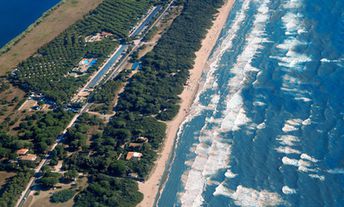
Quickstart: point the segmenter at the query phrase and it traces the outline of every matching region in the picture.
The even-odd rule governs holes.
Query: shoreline
[[[33,23],[20,34],[15,37],[0,49],[0,76],[3,76],[7,74],[21,62],[31,56],[40,48],[51,41],[57,36],[77,21],[81,19],[90,11],[94,10],[103,0],[91,0],[77,1],[76,3],[72,0],[63,0],[45,12]]]
[[[163,145],[159,153],[159,156],[148,179],[143,183],[139,181],[139,191],[144,194],[144,199],[137,205],[140,207],[149,207],[155,205],[163,183],[166,178],[166,171],[168,166],[168,162],[172,156],[172,152],[174,151],[176,138],[179,128],[184,121],[193,102],[198,92],[199,82],[207,63],[209,57],[215,45],[226,22],[235,0],[225,0],[224,5],[218,9],[218,12],[212,26],[208,31],[206,36],[202,41],[202,46],[199,51],[196,52],[196,57],[194,66],[190,71],[190,75],[188,81],[188,85],[185,86],[183,92],[179,96],[181,99],[180,108],[178,113],[172,121],[166,122],[167,126],[166,135]]]
[[[0,55],[4,54],[5,53],[11,49],[14,46],[22,39],[24,38],[26,34],[30,32],[38,25],[49,15],[55,10],[59,8],[64,2],[63,0],[62,0],[56,4],[49,9],[42,13],[42,15],[32,23],[31,24],[27,26],[28,27],[11,39],[11,40],[1,47],[0,48]]]

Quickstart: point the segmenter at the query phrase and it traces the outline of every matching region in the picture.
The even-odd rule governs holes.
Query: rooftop
[[[25,161],[36,161],[37,159],[37,155],[32,154],[28,154],[23,156],[22,157],[21,155],[20,160]]]
[[[131,160],[133,158],[141,158],[142,157],[142,153],[136,152],[128,152],[127,157],[126,155],[126,160]]]
[[[18,155],[24,155],[30,150],[27,148],[22,148],[16,151],[17,156]]]

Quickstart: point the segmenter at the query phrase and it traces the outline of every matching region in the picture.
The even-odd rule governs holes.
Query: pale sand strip
[[[166,138],[158,159],[152,172],[151,173],[149,178],[143,183],[139,182],[139,189],[144,195],[144,200],[137,206],[142,207],[150,207],[154,205],[156,198],[160,189],[161,182],[166,168],[167,163],[173,150],[176,136],[179,127],[186,117],[190,107],[197,93],[199,82],[201,78],[203,70],[206,66],[207,60],[210,55],[212,50],[215,45],[217,40],[226,21],[235,0],[226,0],[226,3],[220,8],[212,27],[208,32],[205,39],[202,42],[202,47],[196,54],[195,64],[193,69],[190,72],[190,76],[188,82],[189,83],[184,89],[184,90],[180,96],[181,98],[180,109],[176,117],[171,121],[167,123],[167,127]]]

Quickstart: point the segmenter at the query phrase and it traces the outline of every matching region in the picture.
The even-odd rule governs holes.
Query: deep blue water
[[[338,0],[244,0],[236,2],[209,61],[211,67],[204,77],[204,83],[188,117],[179,132],[174,158],[169,171],[168,178],[157,205],[162,207],[177,206],[289,206],[344,206],[344,40],[344,0]]]
[[[7,1],[1,1],[0,12],[0,48],[3,46],[15,37],[24,31],[27,27],[33,23],[40,17],[41,17],[44,12],[48,10],[59,2],[61,0],[9,0]]]

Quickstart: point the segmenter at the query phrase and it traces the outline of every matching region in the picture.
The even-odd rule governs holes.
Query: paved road
[[[117,66],[115,70],[113,70],[109,76],[105,79],[105,82],[112,79],[118,75],[124,68],[123,67],[129,58],[132,53],[134,52],[143,45],[142,38],[135,41],[134,42],[134,46],[132,50],[124,57],[122,62]],[[150,25],[148,29],[144,35],[146,35],[161,19],[171,7],[175,0],[171,0],[164,10],[154,22]],[[152,15],[153,12],[157,10],[161,11],[161,7],[160,7],[153,9],[149,15]],[[134,36],[135,32],[135,31],[131,33],[130,36]],[[137,29],[137,30],[141,28],[142,31],[142,27],[140,25]]]

